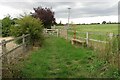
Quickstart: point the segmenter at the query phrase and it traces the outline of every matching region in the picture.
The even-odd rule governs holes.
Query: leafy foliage
[[[21,36],[23,35],[21,34],[30,34],[30,41],[34,46],[38,46],[39,44],[39,47],[42,43],[43,39],[42,32],[43,26],[42,22],[37,19],[34,18],[28,15],[24,15],[26,16],[23,16],[20,18],[16,20],[16,24],[11,26],[11,34],[16,37]]]
[[[2,23],[2,37],[5,37],[10,36],[10,28],[13,22],[13,20],[9,17],[11,16],[5,16],[7,17],[3,18]]]
[[[34,17],[40,19],[43,23],[46,29],[47,28],[51,28],[51,26],[54,22],[55,23],[54,13],[50,8],[46,8],[38,7],[39,8],[34,8],[34,11],[36,12],[32,13],[33,18]]]

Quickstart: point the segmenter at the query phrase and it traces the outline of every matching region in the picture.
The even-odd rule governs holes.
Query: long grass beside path
[[[103,66],[105,62],[103,61],[98,60],[95,56],[96,56],[94,52],[92,50],[80,47],[76,47],[70,44],[70,43],[63,39],[61,38],[51,37],[47,39],[46,38],[45,44],[37,51],[33,52],[27,60],[23,62],[24,66],[21,69],[22,73],[22,77],[35,78],[76,78],[76,77],[80,78],[89,77],[87,78],[94,77],[114,77],[112,73],[113,71],[110,73],[108,69],[108,71],[104,71],[100,70],[105,66]]]

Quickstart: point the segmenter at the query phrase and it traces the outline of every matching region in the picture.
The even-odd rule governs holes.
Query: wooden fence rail
[[[93,48],[98,50],[101,49],[99,50],[105,50],[106,49],[106,45],[108,44],[113,44],[111,42],[113,38],[114,36],[115,38],[115,34],[113,33],[109,33],[105,34],[107,33],[103,33],[97,32],[98,33],[92,32],[82,32],[76,31],[72,30],[74,31],[70,30],[70,32],[68,29],[69,33],[66,33],[70,36],[72,34],[68,34],[71,33],[74,35],[68,38],[68,39],[72,40],[70,39],[74,38],[75,35],[76,39],[83,40],[85,41],[87,46],[89,47],[93,47]],[[93,37],[97,36],[99,36],[97,37],[102,36],[103,39],[101,40],[100,40],[96,38]],[[84,34],[84,38],[83,36]],[[77,33],[77,34],[76,35],[76,33]],[[82,36],[82,37],[81,38],[81,36]],[[105,38],[106,39],[104,39],[104,38]],[[103,44],[103,45],[102,46],[102,44]],[[109,46],[110,46],[111,45],[109,45]],[[104,46],[104,49],[103,48]]]
[[[90,32],[81,32],[75,31],[80,35],[81,34],[85,34],[87,36],[83,37],[80,37],[78,38],[85,39],[87,44],[88,44],[88,42],[89,40],[97,42],[107,43],[107,42],[103,40],[99,40],[88,37],[91,35],[96,35],[105,36],[109,38],[110,39],[112,39],[114,35],[114,33],[110,33],[107,35],[103,33],[97,32],[98,33]],[[74,33],[74,31],[72,30],[67,30],[70,32]],[[71,34],[66,33],[69,35]],[[73,36],[75,35],[71,35]],[[74,37],[70,37],[72,38]]]
[[[16,71],[16,69],[14,69],[13,70],[12,65],[16,63],[19,59],[28,54],[24,54],[28,52],[26,51],[29,51],[32,47],[29,42],[31,41],[29,41],[30,39],[30,34],[26,34],[26,35],[23,34],[22,36],[8,40],[5,40],[5,39],[1,41],[0,46],[2,49],[2,50],[0,54],[1,65],[2,73],[0,75],[1,76],[4,78],[14,77],[13,76],[12,74],[14,70]],[[20,43],[18,44],[14,42],[16,42]]]
[[[44,33],[48,35],[48,34],[53,35],[54,35],[54,33],[58,38],[59,34],[59,29],[44,29]],[[55,33],[56,33],[57,34],[55,34]]]
[[[111,41],[114,36],[115,38],[115,34],[111,33],[105,33],[95,32],[97,33],[93,32],[82,32],[76,31],[76,34],[74,30],[64,29],[45,29],[46,33],[49,32],[54,32],[52,33],[56,32],[58,34],[54,34],[60,37],[62,37],[66,39],[71,41],[73,38],[77,38],[76,39],[85,41],[85,42],[87,46],[92,48],[96,50],[96,49],[100,50],[99,49],[103,51],[106,49],[106,45],[108,44],[110,46],[109,44],[113,44],[109,42]],[[99,36],[102,38],[104,39],[99,40]],[[96,35],[98,38],[98,39],[95,37]]]
[[[83,32],[75,31],[79,34],[85,34],[87,36],[85,37],[80,37],[78,38],[85,39],[86,40],[86,44],[89,44],[89,41],[101,42],[102,43],[107,43],[107,41],[104,41],[90,38],[89,35],[98,35],[109,37],[111,40],[113,38],[114,34],[113,33],[109,33],[108,36],[106,36],[106,34],[98,32],[97,33],[91,32]],[[59,36],[65,37],[65,39],[70,39],[73,38],[74,35],[70,35],[68,32],[68,31],[74,33],[74,30],[70,30],[60,29],[45,29],[43,30],[47,33],[48,32],[56,32],[58,37]],[[68,38],[68,36],[72,36],[70,37]]]
[[[5,40],[5,39],[1,41],[0,45],[2,48],[2,52],[0,57],[2,60],[4,64],[10,63],[7,61],[9,61],[8,58],[8,54],[12,53],[13,52],[17,49],[21,47],[22,47],[21,50],[22,53],[26,52],[26,47],[27,49],[26,45],[28,42],[27,38],[29,37],[29,34],[25,35],[24,34],[21,36],[13,39],[7,40]],[[6,45],[11,42],[14,41],[20,40],[21,38],[22,42],[22,43],[15,47],[10,50],[7,50],[7,46]],[[15,54],[14,52],[14,56],[16,53],[16,55],[21,52],[16,52]],[[12,46],[11,45],[11,47],[12,47]]]

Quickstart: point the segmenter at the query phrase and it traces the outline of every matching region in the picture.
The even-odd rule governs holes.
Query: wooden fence
[[[0,54],[0,59],[2,62],[1,61],[2,65],[1,67],[2,69],[2,77],[7,78],[5,77],[10,77],[10,76],[13,71],[11,71],[10,66],[11,68],[12,64],[16,63],[17,61],[18,60],[24,56],[28,54],[26,54],[28,50],[29,51],[32,47],[30,44],[30,35],[29,34],[25,35],[23,34],[22,36],[8,40],[5,40],[5,39],[1,41],[0,45],[2,49],[2,52],[0,53],[1,55]],[[15,44],[15,46],[12,45],[12,46],[9,45],[11,44]],[[11,47],[11,49],[9,48]]]
[[[85,32],[82,32],[76,31],[76,33],[73,31],[69,31],[68,29],[68,35],[68,39],[71,40],[73,38],[75,38],[86,42],[87,47],[93,48],[94,50],[98,50],[98,49],[102,51],[104,51],[106,46],[107,43],[108,45],[109,41],[107,40],[113,37],[113,33],[112,35],[101,33]],[[95,38],[97,36],[100,36],[99,39],[102,35],[102,38],[106,38],[104,40],[100,40]],[[69,33],[73,33],[71,34],[69,34]],[[110,32],[110,34],[111,34],[111,33]],[[98,38],[99,37],[97,37],[97,38]]]
[[[98,50],[104,52],[106,51],[107,47],[105,46],[109,46],[109,48],[112,43],[111,42],[112,40],[116,35],[112,33],[107,33],[93,32],[81,32],[72,30],[64,29],[45,29],[45,32],[51,34],[52,36],[54,32],[55,33],[56,32],[55,36],[56,34],[58,38],[58,36],[61,37],[62,37],[66,39],[71,41],[71,39],[75,37],[77,39],[85,41],[87,46],[94,49],[94,50]],[[98,37],[99,39],[101,35],[103,39],[104,37],[105,39],[102,40],[102,39],[100,40],[93,37],[91,37],[95,35],[99,36]],[[50,32],[52,33],[49,33]]]
[[[7,67],[5,66],[12,63],[11,62],[15,59],[19,59],[20,55],[25,55],[29,48],[30,48],[29,43],[30,38],[29,40],[29,34],[25,35],[23,34],[22,36],[8,40],[2,40],[0,44],[0,45],[2,48],[2,52],[0,56],[0,59],[2,59],[2,67],[3,69]],[[10,43],[11,42],[13,42],[14,41],[14,44],[17,44],[15,42],[20,41],[21,42],[23,43],[21,43],[14,47],[12,45],[11,47],[13,47],[13,48],[9,50],[6,45]]]
[[[43,30],[44,34],[50,35],[54,35],[58,37],[59,35],[59,29],[44,29],[44,32]]]

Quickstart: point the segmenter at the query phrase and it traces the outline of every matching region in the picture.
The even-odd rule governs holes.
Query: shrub
[[[12,25],[10,31],[11,31],[11,35],[16,36],[14,37],[22,36],[24,34],[30,34],[30,42],[31,42],[33,46],[41,46],[43,41],[43,37],[42,33],[43,29],[43,25],[41,21],[37,19],[32,17],[33,16],[26,15],[24,16],[23,16],[16,20],[16,21],[15,25]]]
[[[5,37],[10,36],[10,27],[12,23],[12,18],[11,20],[10,16],[6,16],[6,17],[2,19],[1,24],[2,22],[2,37]]]

